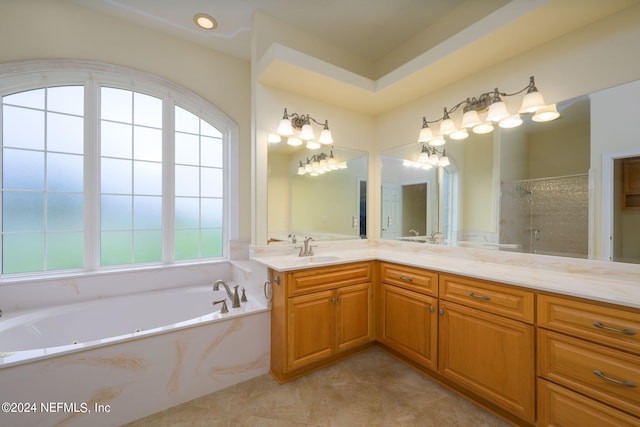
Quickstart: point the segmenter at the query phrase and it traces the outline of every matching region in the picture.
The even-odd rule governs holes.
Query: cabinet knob
[[[429,308],[429,312],[432,313],[433,313],[435,309],[433,308],[435,307],[431,306]]]
[[[444,315],[444,313],[443,309],[440,309],[439,311],[439,315],[442,316]]]
[[[334,297],[331,298],[331,303],[334,304],[336,303],[336,298]]]

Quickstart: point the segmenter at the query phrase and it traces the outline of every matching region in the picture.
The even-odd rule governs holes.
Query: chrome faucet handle
[[[243,286],[242,291],[241,302],[247,302],[247,298],[245,293],[245,289]]]
[[[212,305],[214,305],[222,303],[222,307],[220,311],[222,313],[228,313],[228,309],[226,303],[226,299],[222,299],[224,300],[214,301],[213,300]]]
[[[296,246],[293,248],[298,249],[299,249],[299,253],[298,256],[302,257],[303,255],[303,247],[301,246]]]
[[[314,255],[313,248],[318,246],[316,245],[310,245],[308,250],[307,255],[310,256]]]

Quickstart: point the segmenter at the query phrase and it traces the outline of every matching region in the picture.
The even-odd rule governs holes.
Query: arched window
[[[237,133],[234,123],[201,98],[165,80],[123,68],[93,63],[45,61],[0,66],[0,125],[2,198],[1,202],[1,254],[2,274],[31,273],[65,270],[93,271],[104,268],[221,259],[226,257],[230,144]]]

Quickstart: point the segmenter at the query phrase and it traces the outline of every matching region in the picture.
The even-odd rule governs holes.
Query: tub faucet
[[[228,285],[222,280],[216,280],[213,285],[213,291],[219,291],[219,285],[222,284],[225,289],[227,294],[232,301],[232,308],[237,308],[241,307],[240,303],[240,299],[238,293],[238,288],[237,284],[234,288],[234,293],[232,293]]]

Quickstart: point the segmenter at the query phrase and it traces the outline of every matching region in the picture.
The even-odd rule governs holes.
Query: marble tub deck
[[[348,427],[465,426],[506,427],[507,423],[445,388],[375,347],[353,357],[280,386],[268,373],[244,382],[127,424],[126,427],[200,426],[302,427],[341,426]]]

